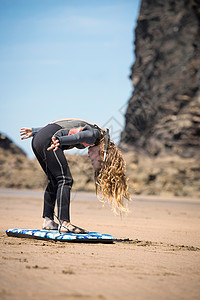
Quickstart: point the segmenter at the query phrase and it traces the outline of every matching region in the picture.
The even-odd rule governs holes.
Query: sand
[[[125,217],[114,216],[109,207],[103,207],[93,193],[73,193],[71,204],[72,223],[80,226],[89,230],[107,233],[113,235],[117,240],[112,244],[78,244],[46,241],[8,237],[5,233],[6,228],[41,228],[42,222],[42,192],[32,191],[0,190],[0,245],[1,249],[0,272],[0,299],[30,300],[35,299],[70,299],[93,300],[123,299],[200,299],[200,199],[152,197],[136,197],[130,206],[131,213]]]

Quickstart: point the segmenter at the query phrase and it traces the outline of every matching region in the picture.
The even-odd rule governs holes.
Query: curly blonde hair
[[[130,195],[128,191],[128,181],[125,174],[126,170],[126,164],[124,160],[121,152],[112,141],[108,142],[106,158],[104,166],[103,165],[103,161],[105,145],[105,134],[100,143],[100,159],[101,169],[95,172],[96,193],[99,200],[104,202],[108,199],[111,204],[114,212],[117,213],[128,212],[127,203],[125,205],[125,200],[130,201]]]

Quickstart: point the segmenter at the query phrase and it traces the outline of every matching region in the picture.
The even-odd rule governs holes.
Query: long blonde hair
[[[125,172],[126,172],[126,163],[123,157],[121,152],[113,142],[109,141],[108,142],[106,157],[104,167],[103,165],[103,161],[105,146],[105,131],[104,136],[100,142],[100,159],[101,169],[95,173],[96,194],[100,201],[106,202],[104,201],[108,200],[111,204],[114,212],[117,213],[128,212],[127,203],[124,201],[130,201],[130,195],[128,191],[128,187],[127,180]]]

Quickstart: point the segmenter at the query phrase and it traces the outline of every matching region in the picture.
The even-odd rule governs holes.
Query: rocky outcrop
[[[13,143],[13,141],[3,134],[0,134],[0,188],[39,189],[44,189],[47,183],[47,179],[40,166],[36,159],[30,160],[26,155],[24,151]],[[67,158],[74,180],[73,191],[78,190],[85,191],[93,191],[95,190],[93,170],[88,158],[87,155],[80,156],[76,155],[68,155]]]
[[[46,182],[46,179],[36,161],[28,159],[28,158],[23,150],[14,144],[12,140],[8,138],[5,134],[0,134],[0,171],[1,169],[0,176],[0,188],[21,188],[38,189],[43,188]]]
[[[11,139],[8,138],[5,134],[1,133],[0,134],[0,149],[2,149],[8,151],[10,153],[15,155],[16,154],[23,155],[21,156],[26,156],[25,152],[20,148],[13,143]]]
[[[132,150],[152,156],[158,156],[163,153],[168,154],[174,154],[184,158],[200,157],[200,40],[200,2],[197,0],[142,0],[141,7],[136,30],[135,49],[136,60],[132,68],[131,78],[134,86],[134,91],[129,103],[126,115],[126,124],[121,136],[121,147],[125,150]]]

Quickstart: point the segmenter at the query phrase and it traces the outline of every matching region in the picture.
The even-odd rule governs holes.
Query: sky
[[[140,0],[0,0],[0,132],[5,134],[15,143],[26,152],[30,159],[34,157],[31,147],[31,139],[21,141],[19,133],[21,127],[41,127],[56,119],[67,118],[79,118],[96,124],[101,127],[110,129],[112,139],[117,143],[125,124],[124,115],[133,90],[129,76],[131,72],[131,67],[134,62],[134,32],[139,11]]]

